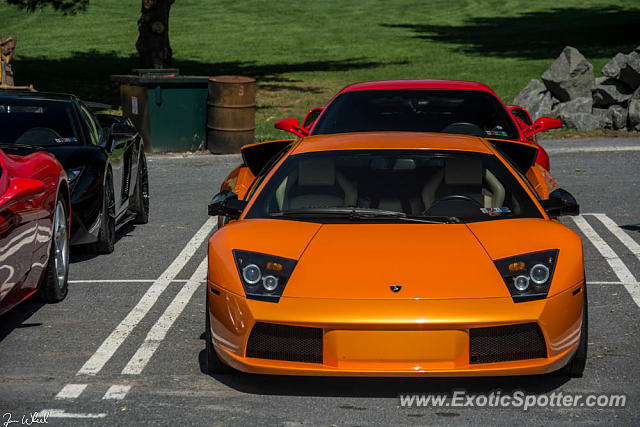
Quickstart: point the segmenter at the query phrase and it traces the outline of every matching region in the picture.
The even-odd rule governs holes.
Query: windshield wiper
[[[30,144],[10,143],[0,142],[0,146],[4,149],[9,149],[13,148],[20,149],[45,149],[45,147],[40,145]]]
[[[460,223],[459,219],[455,217],[437,216],[426,217],[418,216],[411,216],[402,212],[392,211],[370,208],[348,207],[334,207],[330,208],[309,208],[295,209],[272,213],[269,215],[272,217],[345,217],[352,221],[374,219],[388,218],[416,222],[437,224],[452,223]]]

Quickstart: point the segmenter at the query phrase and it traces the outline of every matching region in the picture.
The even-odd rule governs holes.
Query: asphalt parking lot
[[[3,424],[37,412],[48,413],[48,425],[208,424],[295,425],[392,425],[450,423],[473,424],[554,424],[577,422],[638,425],[640,418],[640,360],[640,196],[640,142],[636,139],[589,139],[581,140],[542,141],[551,156],[552,173],[561,186],[573,193],[581,204],[582,216],[562,220],[582,235],[589,292],[590,327],[589,358],[583,378],[569,379],[554,375],[506,378],[407,379],[365,378],[300,378],[240,374],[213,376],[204,373],[204,313],[206,240],[217,224],[206,215],[206,205],[228,172],[239,162],[239,156],[149,156],[151,209],[150,224],[120,229],[114,254],[98,256],[72,252],[69,295],[65,301],[54,305],[27,302],[0,319],[0,414]],[[513,408],[479,407],[401,407],[400,393],[434,394],[512,392],[520,390],[526,394],[626,394],[626,407],[612,408],[597,406]]]

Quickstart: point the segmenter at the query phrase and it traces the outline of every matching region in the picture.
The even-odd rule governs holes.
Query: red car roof
[[[343,89],[338,93],[367,90],[398,89],[451,89],[470,90],[490,92],[495,95],[492,89],[486,85],[481,83],[468,81],[442,80],[390,80],[388,81],[378,81],[364,82],[352,84]]]

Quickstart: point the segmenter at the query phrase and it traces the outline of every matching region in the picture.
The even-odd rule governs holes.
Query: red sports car
[[[0,316],[37,291],[46,302],[55,302],[63,300],[68,292],[69,250],[69,191],[66,173],[54,156],[47,153],[40,152],[25,156],[8,155],[0,149]]]
[[[276,123],[277,128],[291,132],[298,136],[354,132],[389,131],[410,131],[465,134],[487,138],[505,139],[533,143],[539,147],[537,163],[549,171],[549,158],[543,148],[536,143],[535,134],[542,131],[561,127],[561,121],[543,116],[532,124],[530,114],[521,107],[505,105],[489,86],[475,82],[443,80],[399,80],[357,83],[343,88],[323,109],[317,108],[310,111],[302,126],[294,119],[285,119]]]
[[[521,173],[525,175],[541,199],[548,199],[550,193],[558,188],[549,171],[549,157],[543,148],[537,144],[535,135],[539,132],[560,127],[561,121],[543,116],[532,123],[529,113],[520,106],[506,106],[488,86],[475,82],[440,80],[398,80],[357,83],[344,87],[326,106],[312,109],[301,124],[294,118],[279,120],[274,126],[300,137],[312,135],[361,132],[399,131],[462,134],[483,137],[508,157]],[[242,148],[243,163],[228,176],[220,189],[236,192],[241,198],[270,159],[292,141],[281,140],[257,143]]]

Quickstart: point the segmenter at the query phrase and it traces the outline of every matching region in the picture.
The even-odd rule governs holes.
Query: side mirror
[[[224,216],[233,219],[239,218],[247,204],[246,201],[239,200],[237,194],[226,190],[215,195],[208,206],[208,215],[213,216]]]
[[[532,125],[528,127],[523,130],[524,136],[528,138],[529,137],[537,133],[548,130],[560,128],[562,127],[562,121],[548,117],[540,117]]]
[[[106,144],[105,148],[108,152],[112,152],[118,144],[125,142],[125,141],[133,139],[138,133],[137,129],[129,124],[125,122],[119,122],[117,123],[113,123],[110,127],[110,131],[108,140]]]
[[[574,216],[579,215],[580,212],[579,205],[573,195],[567,191],[560,188],[550,193],[549,199],[540,201],[543,208],[550,217],[554,218],[567,215]]]
[[[309,131],[301,126],[298,121],[294,118],[289,118],[276,121],[274,125],[276,129],[284,130],[284,131],[292,133],[299,137],[305,137],[309,135]]]
[[[44,194],[45,186],[43,182],[38,180],[26,178],[14,178],[10,180],[7,190],[0,198],[0,206],[4,208],[14,203],[34,199]]]

